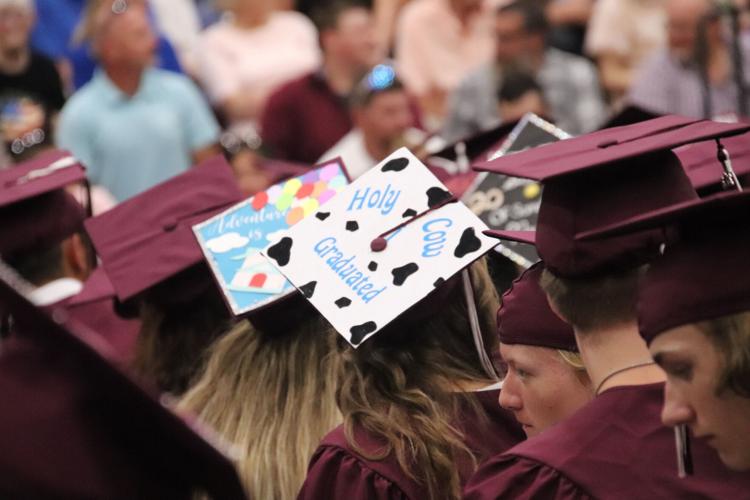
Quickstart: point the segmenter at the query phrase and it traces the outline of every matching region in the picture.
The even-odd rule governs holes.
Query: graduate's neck
[[[651,363],[652,359],[647,346],[639,332],[637,322],[635,320],[604,328],[600,328],[584,332],[574,328],[577,341],[584,364],[594,387],[598,387],[598,394],[609,388],[620,386],[641,385],[661,382],[665,380],[664,374],[659,367]]]
[[[347,96],[352,90],[355,84],[357,78],[361,73],[361,71],[355,71],[351,65],[339,60],[335,57],[327,57],[323,64],[323,71],[329,87],[336,95],[343,96]]]

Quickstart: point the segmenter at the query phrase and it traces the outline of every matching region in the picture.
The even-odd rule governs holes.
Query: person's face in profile
[[[19,49],[28,45],[30,33],[34,23],[34,15],[32,11],[23,7],[14,5],[6,5],[0,8],[0,48],[6,50]]]
[[[555,349],[534,346],[501,344],[500,353],[507,367],[507,374],[504,378],[499,400],[501,406],[512,412],[528,437],[532,437],[570,416],[592,399],[593,393],[588,377],[584,372],[569,365]]]
[[[750,470],[750,398],[745,398],[728,389],[720,389],[721,374],[726,362],[725,357],[708,337],[696,325],[685,325],[660,334],[651,343],[650,350],[654,358],[667,375],[662,421],[666,426],[687,425],[696,438],[703,440],[717,451],[722,461],[730,468],[736,470]]]

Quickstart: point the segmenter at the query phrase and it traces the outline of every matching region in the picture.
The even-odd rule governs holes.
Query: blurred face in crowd
[[[575,368],[566,362],[558,351],[554,349],[534,346],[501,344],[500,351],[502,357],[507,365],[507,374],[504,380],[499,401],[502,407],[513,412],[518,422],[522,425],[527,437],[533,437],[553,425],[570,416],[592,399],[593,391],[585,371]]]
[[[330,54],[345,63],[360,68],[365,71],[376,64],[379,60],[380,54],[376,36],[373,17],[369,10],[359,7],[345,9],[339,16],[335,29],[330,30],[323,35],[323,44],[327,54]]]
[[[685,424],[689,426],[694,436],[716,449],[722,461],[730,468],[736,470],[750,470],[750,399],[740,396],[730,389],[719,389],[719,381],[726,359],[709,338],[694,325],[686,325],[668,331],[657,336],[650,345],[651,354],[667,375],[662,421],[668,426]]]
[[[396,149],[392,146],[403,142],[403,134],[413,125],[413,115],[408,96],[403,89],[392,89],[376,93],[368,103],[355,109],[353,114],[355,125],[361,129],[367,143],[378,144],[380,148],[387,150]]]
[[[531,35],[526,32],[524,25],[524,19],[521,13],[513,11],[497,13],[495,20],[495,29],[497,41],[496,56],[497,62],[501,64],[514,64],[518,65],[522,64],[525,57],[529,52]]]
[[[30,33],[34,23],[34,14],[31,6],[31,2],[19,1],[7,1],[0,1],[0,49],[5,50],[17,50],[27,46]]]
[[[668,42],[671,52],[682,61],[688,62],[693,58],[697,37],[698,25],[701,19],[708,11],[710,6],[707,0],[669,0],[667,4],[668,34]],[[718,22],[711,22],[708,27],[708,38],[716,37],[719,32]]]
[[[226,10],[232,13],[238,18],[245,20],[251,20],[264,21],[267,17],[277,6],[279,0],[221,0],[216,4],[220,8]]]
[[[244,194],[249,196],[265,189],[271,184],[271,179],[268,173],[260,167],[261,158],[252,150],[245,148],[234,155],[231,161],[231,165],[240,188]]]
[[[131,4],[124,13],[114,14],[105,22],[103,31],[100,36],[99,51],[101,60],[109,65],[137,69],[147,68],[153,61],[157,40],[149,21],[145,4]]]
[[[527,113],[534,113],[540,116],[547,116],[548,114],[546,106],[543,97],[539,91],[531,90],[526,92],[517,99],[512,101],[499,101],[498,108],[499,115],[504,122],[511,122],[519,120]]]

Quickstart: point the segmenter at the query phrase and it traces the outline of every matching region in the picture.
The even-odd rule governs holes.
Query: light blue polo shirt
[[[57,131],[57,145],[72,152],[87,168],[87,174],[92,183],[105,186],[120,202],[188,169],[192,164],[191,153],[218,141],[219,127],[205,99],[193,82],[184,76],[151,67],[144,73],[137,93],[131,98],[119,90],[100,69],[93,79],[70,98],[62,110]]]

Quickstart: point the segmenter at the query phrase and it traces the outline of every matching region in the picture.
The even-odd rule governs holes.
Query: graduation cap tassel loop
[[[733,169],[729,153],[719,139],[716,140],[717,146],[717,157],[722,166],[724,171],[722,175],[722,188],[725,190],[733,189],[738,191],[742,191],[742,186],[736,174]]]
[[[391,234],[408,225],[420,218],[450,203],[458,202],[458,199],[452,195],[439,203],[401,223],[387,231],[386,231],[371,241],[370,247],[373,252],[380,252],[386,249],[388,243],[386,237]]]
[[[690,448],[690,444],[689,435],[687,427],[683,424],[674,427],[676,449],[677,455],[678,475],[681,479],[692,475],[693,471],[692,456]]]
[[[468,269],[462,270],[462,278],[464,293],[467,303],[467,309],[469,317],[469,321],[475,346],[482,366],[489,378],[493,380],[498,380],[498,375],[485,349],[479,324],[479,320],[470,277]]]

